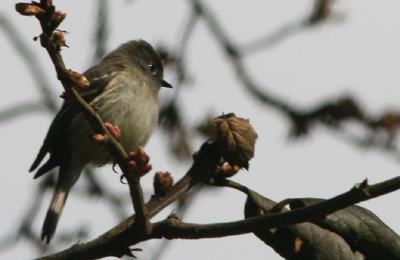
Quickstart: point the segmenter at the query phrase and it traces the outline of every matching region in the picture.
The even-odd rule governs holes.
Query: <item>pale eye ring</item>
[[[153,64],[149,64],[150,70],[153,74],[154,73],[156,69],[155,65]]]

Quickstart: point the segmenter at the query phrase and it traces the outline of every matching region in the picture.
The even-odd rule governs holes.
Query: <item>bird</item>
[[[163,65],[160,57],[149,43],[143,40],[132,40],[122,45],[104,57],[100,62],[82,74],[90,81],[90,87],[77,89],[82,98],[96,109],[103,121],[119,127],[121,131],[120,143],[126,151],[134,151],[140,146],[144,146],[149,139],[158,121],[159,110],[158,99],[158,93],[161,87],[173,88],[170,84],[163,79]],[[54,168],[59,167],[58,176],[52,197],[42,229],[41,240],[49,244],[54,234],[70,190],[76,182],[87,165],[101,166],[113,163],[113,159],[108,150],[94,141],[92,137],[95,133],[78,108],[66,99],[55,117],[49,129],[37,156],[29,170],[31,172],[37,169],[46,155],[50,155],[48,159],[35,173],[34,179],[38,178]]]

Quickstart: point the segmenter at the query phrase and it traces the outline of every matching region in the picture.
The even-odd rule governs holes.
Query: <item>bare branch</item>
[[[109,150],[114,157],[116,162],[124,173],[124,175],[131,175],[131,169],[129,166],[129,156],[122,146],[113,136],[109,131],[100,117],[93,108],[77,93],[76,88],[82,88],[87,87],[88,81],[84,76],[72,71],[66,69],[65,65],[61,56],[60,51],[61,47],[66,45],[63,37],[63,33],[59,31],[53,32],[63,20],[67,16],[59,11],[55,13],[55,8],[50,1],[42,1],[40,6],[45,12],[45,14],[41,13],[35,16],[40,22],[43,32],[40,36],[41,45],[46,49],[53,63],[57,73],[58,78],[61,82],[65,90],[65,97],[70,101],[79,107],[82,113],[97,134],[107,134],[109,140],[103,144]],[[147,212],[143,203],[134,204],[135,209],[145,220],[146,218],[144,212]],[[140,185],[131,185],[131,192],[135,194],[142,194]],[[17,11],[19,6],[24,4],[20,3],[16,5]],[[26,4],[30,6],[35,4]]]
[[[57,112],[58,108],[56,101],[56,95],[52,91],[49,83],[47,79],[43,70],[37,62],[39,60],[34,53],[25,43],[24,37],[20,34],[18,30],[10,21],[4,14],[0,14],[0,25],[5,31],[8,37],[11,41],[13,46],[16,48],[17,52],[24,61],[23,64],[25,64],[30,72],[34,80],[39,88],[45,104],[53,113]]]
[[[234,222],[202,225],[204,224],[190,224],[181,222],[174,219],[170,219],[154,224],[153,236],[158,237],[164,237],[168,239],[186,239],[215,238],[241,234],[258,231],[266,231],[272,228],[282,227],[299,223],[308,222],[321,219],[325,216],[339,210],[360,202],[368,200],[391,192],[400,189],[400,177],[398,177],[373,185],[367,185],[366,181],[357,185],[349,191],[333,198],[313,205],[298,209],[281,213],[269,214],[263,216],[255,217],[244,220]],[[221,180],[220,186],[232,186],[243,191],[248,189],[239,184],[226,180]]]
[[[48,107],[44,106],[45,105],[39,102],[26,102],[28,103],[18,104],[20,105],[15,105],[4,110],[5,111],[0,111],[0,122],[5,121],[16,118],[16,117],[28,114],[29,113],[33,113],[41,111],[48,111]]]

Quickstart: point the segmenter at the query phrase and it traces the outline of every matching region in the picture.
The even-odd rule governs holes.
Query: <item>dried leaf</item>
[[[338,259],[355,260],[362,260],[363,256],[357,252],[353,252],[350,247],[343,238],[336,234],[311,223],[303,223],[290,226],[271,229],[267,231],[257,232],[253,233],[266,244],[270,246],[280,255],[285,259],[308,260],[334,260]],[[245,218],[267,214],[277,203],[264,197],[250,190],[245,207]],[[287,211],[286,208],[281,211]]]
[[[337,126],[342,122],[346,120],[356,119],[361,121],[364,117],[363,113],[357,101],[353,98],[349,96],[344,96],[335,101],[324,104],[317,108],[313,111],[308,114],[312,117],[317,118],[324,122],[332,125]]]
[[[216,124],[217,128],[217,140],[218,148],[223,158],[232,166],[236,165],[248,169],[248,162],[254,155],[254,151],[255,141],[257,137],[257,134],[254,129],[251,125],[248,120],[241,118],[236,117],[234,113],[229,114],[220,116],[214,119],[214,123]]]
[[[365,255],[367,259],[400,259],[400,237],[374,214],[368,210],[359,206],[351,206],[329,215],[322,221],[314,222],[319,226],[334,232],[344,238],[351,247],[353,251],[358,251]],[[298,199],[290,205],[292,209],[312,205],[324,201],[323,199],[309,198]]]
[[[376,120],[370,122],[371,126],[371,127],[376,130],[377,129],[381,129],[385,130],[392,139],[394,139],[396,135],[400,125],[400,111],[390,110],[385,112]]]
[[[309,134],[311,129],[319,121],[329,126],[335,127],[339,127],[343,122],[353,120],[357,121],[361,121],[365,120],[365,116],[358,103],[353,97],[349,96],[344,96],[337,99],[326,102],[308,111],[299,112],[293,111],[289,114],[293,125],[290,133],[290,137],[295,138],[303,137]]]
[[[45,12],[45,10],[41,8],[38,4],[34,3],[30,4],[26,3],[17,3],[15,7],[16,7],[16,11],[20,13],[22,15],[28,16],[37,15],[41,14]]]

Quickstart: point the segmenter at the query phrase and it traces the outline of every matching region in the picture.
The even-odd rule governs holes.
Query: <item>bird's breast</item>
[[[144,146],[149,139],[157,123],[159,109],[157,95],[154,91],[148,84],[153,84],[149,81],[129,80],[129,77],[115,77],[108,85],[103,92],[90,103],[98,108],[97,112],[104,121],[119,127],[121,131],[121,135],[120,142],[127,151],[135,151],[140,146]],[[71,122],[70,133],[74,133],[78,136],[71,136],[72,151],[75,151],[77,156],[84,160],[97,165],[101,165],[110,162],[109,152],[103,147],[93,141],[90,137],[94,135],[94,132],[84,117],[80,114]]]

